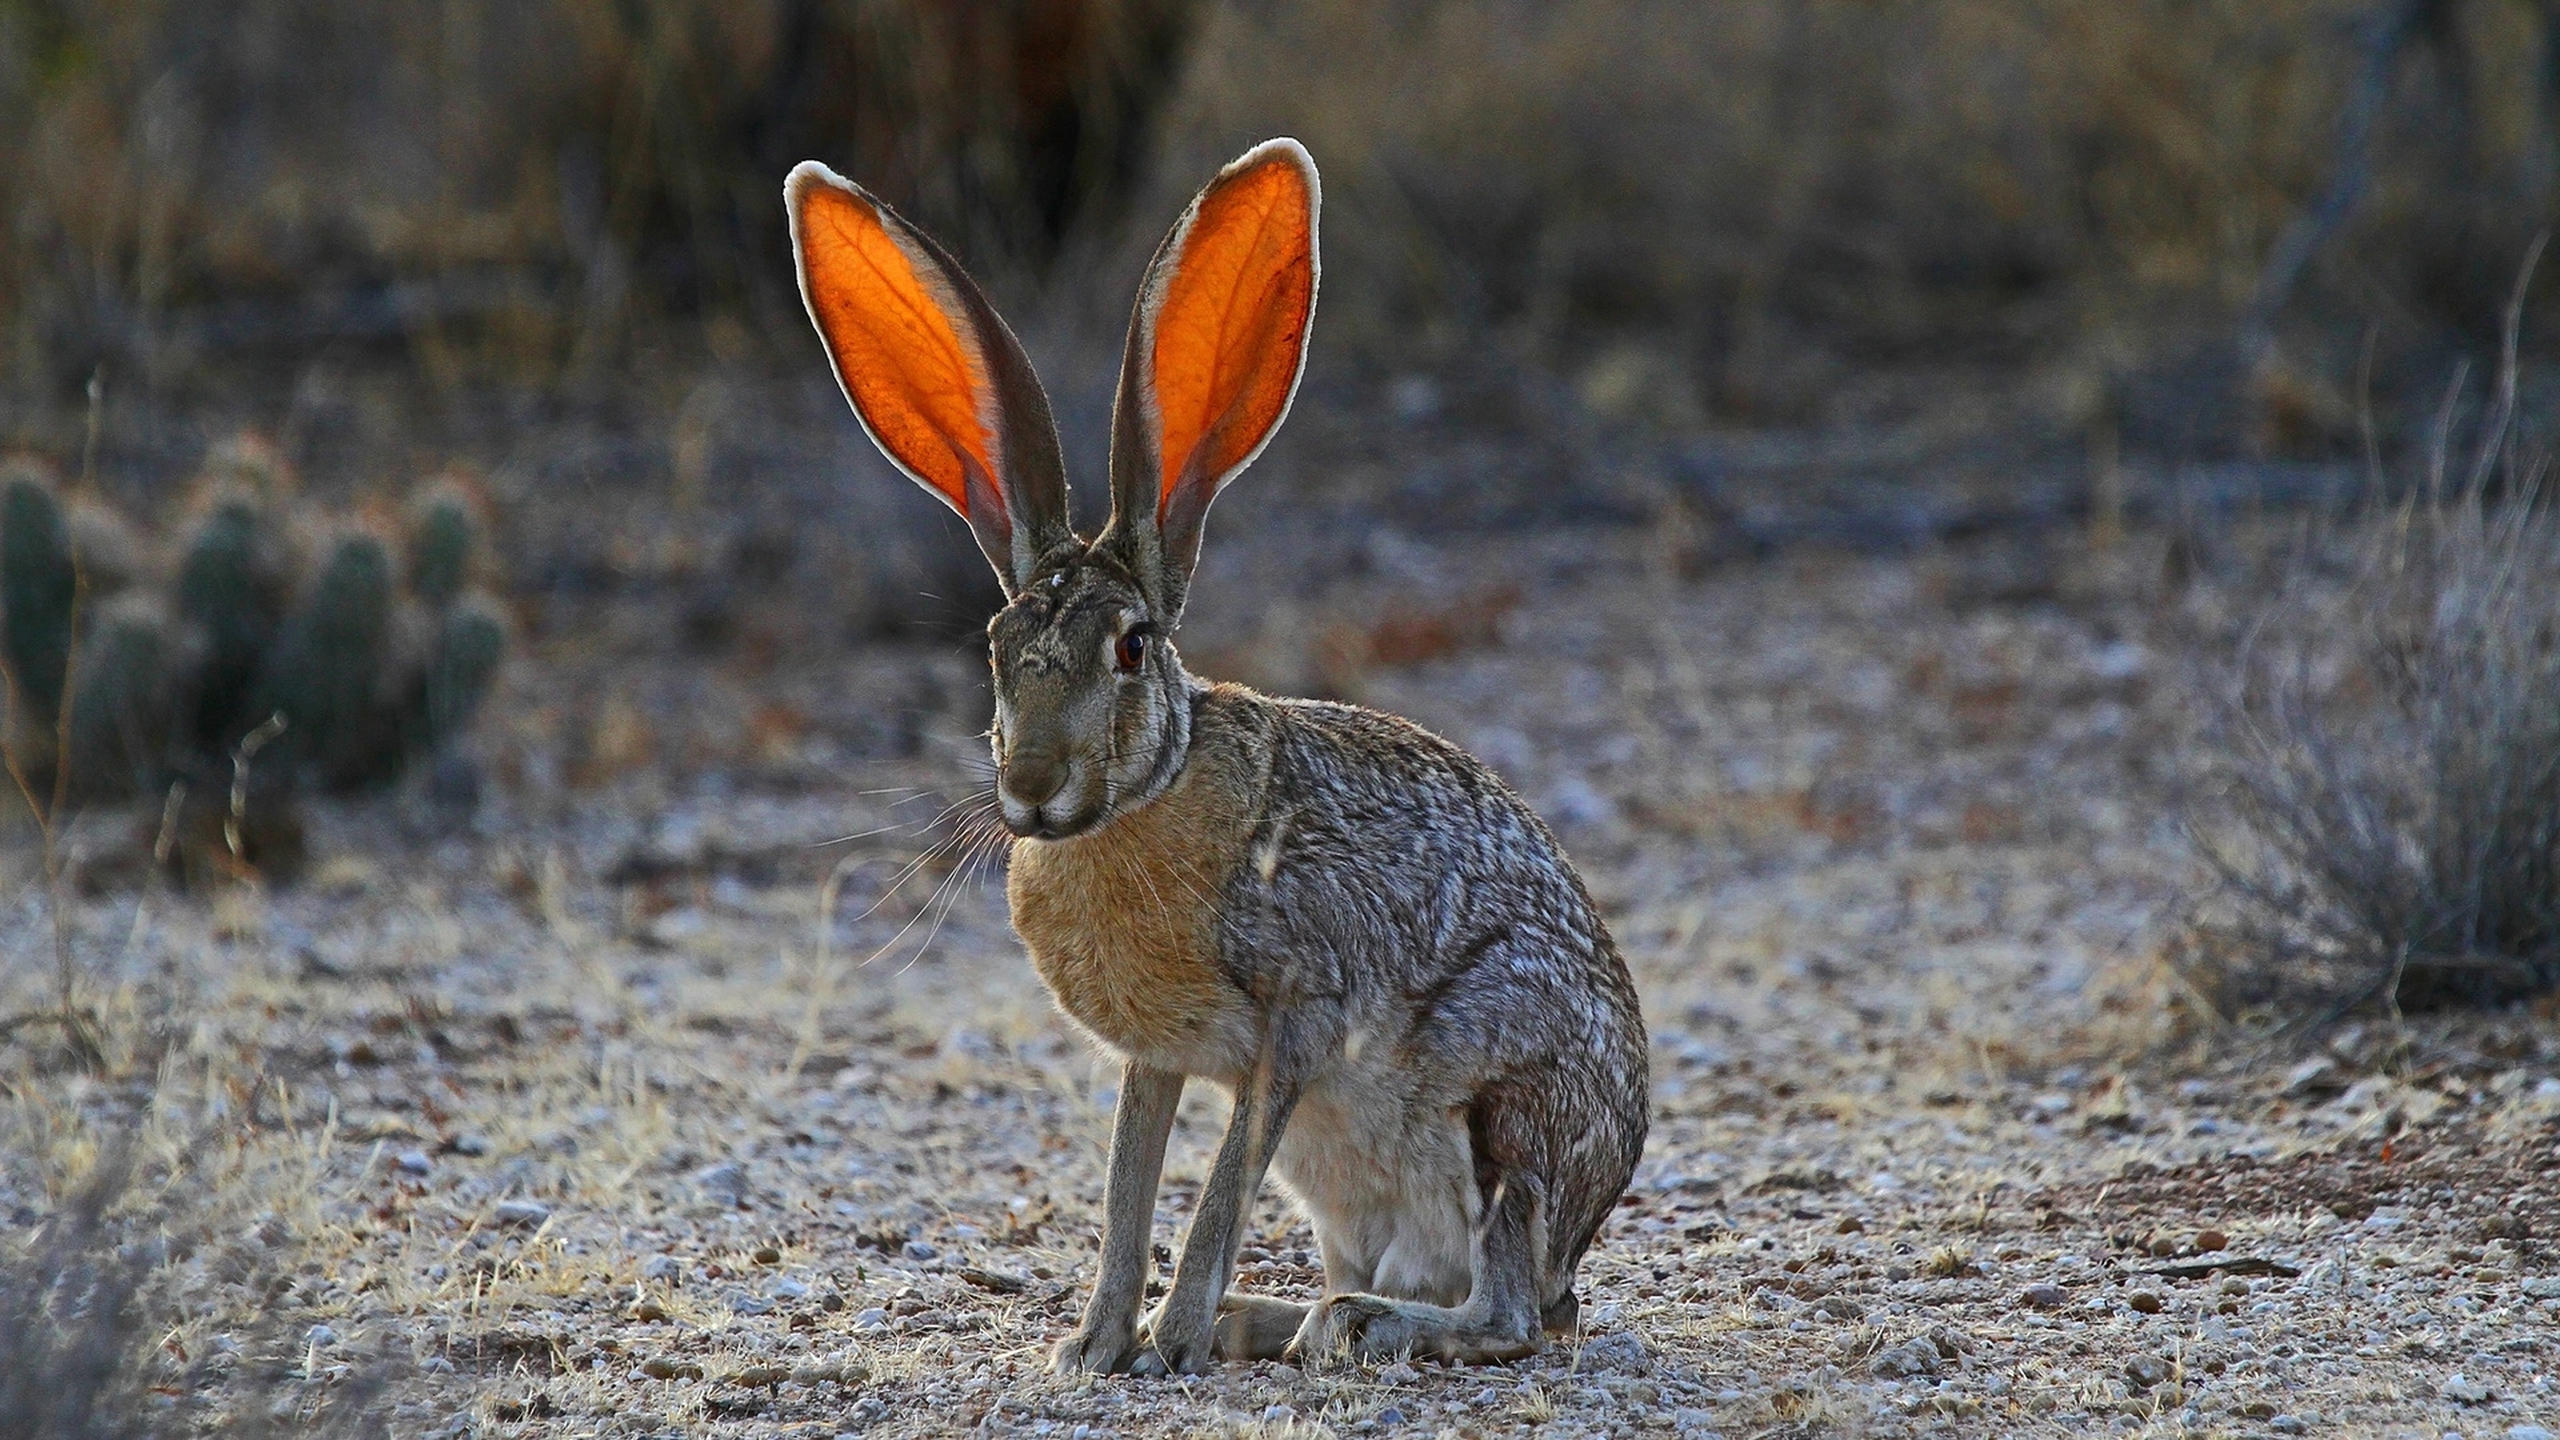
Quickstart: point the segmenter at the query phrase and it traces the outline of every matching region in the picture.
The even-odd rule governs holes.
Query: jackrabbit
[[[1647,1127],[1647,1043],[1629,974],[1585,889],[1539,818],[1480,762],[1408,721],[1349,705],[1280,699],[1189,675],[1172,644],[1212,499],[1257,456],[1286,413],[1303,369],[1317,286],[1318,176],[1304,148],[1283,138],[1252,148],[1200,192],[1153,256],[1129,331],[1114,415],[1109,522],[1090,540],[1074,532],[1052,411],[1017,340],[955,260],[884,204],[815,161],[794,168],[785,191],[802,295],[856,416],[890,461],[965,518],[1010,599],[991,624],[998,798],[1013,835],[1008,890],[1013,924],[1061,1008],[1122,1060],[1097,1284],[1081,1325],[1053,1351],[1060,1371],[1194,1372],[1221,1358],[1424,1352],[1473,1362],[1519,1358],[1574,1322],[1576,1266],[1631,1176]],[[1191,1075],[1230,1092],[1234,1110],[1166,1297],[1142,1322],[1153,1210],[1171,1119]],[[1326,1272],[1326,1298],[1312,1306],[1228,1291],[1245,1216],[1270,1166],[1311,1216]]]

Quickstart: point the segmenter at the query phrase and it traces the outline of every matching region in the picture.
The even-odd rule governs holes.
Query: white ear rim
[[[1157,317],[1173,275],[1179,271],[1202,200],[1215,188],[1238,174],[1278,157],[1300,173],[1308,193],[1309,288],[1306,323],[1300,336],[1286,394],[1277,412],[1253,445],[1235,464],[1208,481],[1204,512],[1228,484],[1248,469],[1276,437],[1292,410],[1310,358],[1315,314],[1321,286],[1321,181],[1311,154],[1299,140],[1284,136],[1262,141],[1225,166],[1192,198],[1159,253],[1164,263],[1152,266],[1143,283],[1141,354],[1152,358],[1155,346]],[[1162,423],[1152,363],[1141,372],[1142,417],[1151,451],[1162,464]],[[1171,497],[1159,487],[1156,509],[1159,524]]]
[[[981,523],[967,511],[965,498],[957,501],[901,459],[883,440],[858,401],[819,319],[803,243],[803,199],[812,186],[824,185],[850,197],[870,209],[929,290],[981,376],[987,377],[975,399],[979,421],[998,473],[987,477],[990,488],[999,491],[998,516],[1007,529],[1008,549],[1019,554],[1025,543],[1001,502],[1001,475],[1007,460],[991,365],[980,340],[929,254],[918,253],[904,234],[904,219],[852,181],[818,160],[803,160],[787,174],[784,191],[798,289],[839,390],[865,436],[894,469],[949,508],[974,529]],[[964,464],[964,497],[968,494]]]

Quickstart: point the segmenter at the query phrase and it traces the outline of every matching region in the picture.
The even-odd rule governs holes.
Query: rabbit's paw
[[[1165,1305],[1161,1305],[1140,1324],[1136,1355],[1129,1366],[1130,1373],[1145,1376],[1206,1373],[1213,1367],[1215,1325],[1211,1319],[1170,1313]]]
[[[1481,1323],[1481,1318],[1431,1305],[1364,1294],[1346,1294],[1328,1298],[1311,1313],[1293,1348],[1304,1363],[1319,1364],[1338,1359],[1374,1360],[1421,1354],[1465,1364],[1503,1363],[1536,1352],[1537,1337],[1514,1335],[1504,1328]]]
[[[1353,1293],[1330,1296],[1312,1308],[1292,1347],[1303,1363],[1316,1364],[1347,1358],[1375,1358],[1403,1353],[1411,1349],[1411,1321],[1397,1302],[1375,1295]]]
[[[1142,1352],[1142,1341],[1126,1327],[1094,1329],[1081,1326],[1057,1343],[1051,1353],[1051,1369],[1058,1374],[1111,1374],[1129,1372]]]
[[[1216,1356],[1223,1361],[1248,1361],[1280,1358],[1287,1353],[1303,1323],[1310,1307],[1271,1296],[1231,1291],[1220,1300],[1215,1342]]]

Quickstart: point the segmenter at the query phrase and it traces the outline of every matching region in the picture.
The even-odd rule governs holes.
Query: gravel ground
[[[1345,694],[1410,715],[1476,750],[1551,817],[1607,910],[1642,988],[1655,1048],[1655,1131],[1637,1181],[1583,1269],[1584,1336],[1510,1368],[1233,1366],[1188,1380],[1052,1379],[1042,1356],[1076,1316],[1092,1265],[1113,1074],[1053,1012],[1005,929],[997,864],[930,823],[983,782],[984,682],[965,657],[875,648],[814,668],[664,655],[646,614],[602,607],[553,632],[543,666],[520,666],[480,816],[457,826],[422,799],[314,814],[316,869],[291,890],[86,898],[73,934],[116,1037],[106,1078],[68,1073],[24,1031],[8,1050],[0,1208],[22,1235],[51,1209],[110,1117],[148,1103],[145,1141],[218,1237],[170,1261],[169,1403],[222,1404],[230,1354],[279,1358],[292,1404],[388,1363],[408,1434],[1043,1435],[2086,1433],[2545,1436],[2560,1417],[2560,1034],[2551,1012],[2349,1027],[2317,1051],[2263,1049],[2208,1024],[2165,964],[2193,876],[2169,800],[2197,720],[2187,652],[2226,623],[2214,593],[2165,590],[2158,537],[2029,557],[1996,546],[1897,559],[1797,554],[1681,580],[1650,536],[1396,548],[1313,590],[1204,604],[1185,646],[1204,671]],[[11,1009],[34,1001],[51,957],[30,845],[0,851]],[[1240,1285],[1308,1298],[1320,1282],[1307,1229],[1267,1197],[1245,1248]],[[1224,1117],[1205,1087],[1181,1112],[1157,1227],[1176,1243]],[[89,816],[78,846],[111,852],[136,817]]]

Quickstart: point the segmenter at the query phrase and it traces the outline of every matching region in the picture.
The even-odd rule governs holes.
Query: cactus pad
[[[412,509],[409,534],[409,574],[412,588],[421,600],[436,608],[451,604],[470,581],[481,526],[475,502],[461,483],[447,480],[432,487]]]
[[[381,732],[392,629],[393,569],[388,547],[378,535],[353,530],[328,547],[321,568],[286,623],[268,663],[264,686],[265,706],[285,715],[287,726],[280,753],[314,767],[332,787],[360,784],[386,742]]]
[[[82,642],[71,692],[70,758],[72,792],[82,796],[122,794],[150,787],[167,766],[172,733],[176,676],[180,672],[165,625],[155,603],[146,596],[124,596],[104,606]]]
[[[34,467],[18,463],[0,474],[0,653],[17,685],[22,722],[50,727],[59,709],[71,647],[77,580],[71,534],[60,499],[46,476]]]

